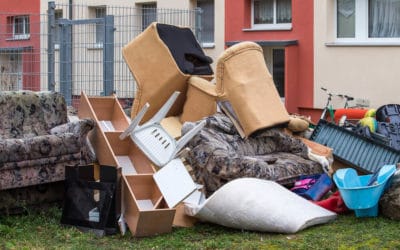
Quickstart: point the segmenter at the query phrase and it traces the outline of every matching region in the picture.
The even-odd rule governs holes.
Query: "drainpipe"
[[[73,6],[72,7],[73,3],[73,0],[69,0],[69,19],[72,20],[73,16],[72,14]]]
[[[73,55],[73,50],[72,45],[73,41],[73,25],[70,30],[71,30],[70,41],[71,46],[69,46],[70,48],[70,52],[71,58],[73,61],[74,56]],[[69,20],[72,20],[73,18],[73,0],[69,0]],[[71,82],[71,104],[69,104],[73,106],[73,95],[72,91],[73,85],[73,80]],[[73,68],[71,64],[71,74],[73,74]],[[74,79],[72,77],[71,75],[71,79]],[[71,63],[72,65],[72,62]]]

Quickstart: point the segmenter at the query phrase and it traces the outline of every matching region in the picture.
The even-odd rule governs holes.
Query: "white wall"
[[[370,106],[376,108],[382,105],[390,103],[400,103],[400,42],[398,46],[327,46],[327,44],[334,42],[335,27],[334,18],[334,4],[335,0],[314,0],[315,9],[314,14],[315,19],[314,26],[314,50],[315,54],[314,81],[314,107],[324,107],[326,100],[326,94],[320,90],[321,86],[325,87],[335,93],[347,94],[356,98],[362,98],[370,101]]]

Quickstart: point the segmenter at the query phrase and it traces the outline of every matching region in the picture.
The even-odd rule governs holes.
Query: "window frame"
[[[256,0],[251,0],[251,26],[253,30],[291,30],[292,28],[293,18],[291,23],[277,23],[277,18],[276,14],[277,10],[277,6],[276,2],[280,0],[272,0],[274,1],[273,14],[273,24],[255,24],[254,21],[254,1]],[[293,7],[292,9],[292,19],[293,17]],[[292,0],[291,0],[291,4],[292,4]]]
[[[95,33],[95,44],[100,47],[102,47],[104,42],[104,32],[103,25],[101,24],[96,24]],[[107,14],[107,6],[103,5],[99,5],[101,6],[96,6],[92,7],[94,12],[94,17],[97,18],[104,18]],[[97,15],[101,12],[101,13],[105,15]]]
[[[351,37],[342,38],[338,37],[338,28],[337,24],[338,20],[338,7],[337,0],[334,0],[334,25],[335,41],[339,43],[358,44],[362,45],[365,44],[370,44],[374,45],[375,44],[396,43],[400,43],[400,37],[396,38],[390,37],[384,38],[386,37],[369,37],[369,0],[355,0],[355,36],[350,38]]]
[[[148,3],[144,3],[140,5],[141,11],[141,21],[142,31],[144,31],[152,22],[156,22],[158,19],[158,14],[157,3],[155,2],[150,2]],[[154,17],[154,19],[152,18],[150,17]],[[145,18],[147,17],[148,19]]]
[[[11,28],[12,35],[11,40],[25,40],[30,38],[30,16],[28,15],[14,15],[16,16],[11,16],[9,17]],[[16,33],[17,25],[17,20],[18,20],[21,19],[22,21],[22,29],[23,29],[22,33]]]
[[[211,30],[208,32],[212,33],[212,41],[205,41],[204,39],[200,39],[200,43],[203,48],[211,48],[215,47],[215,0],[212,0],[212,6],[213,10],[212,15],[213,20],[212,21],[212,32]],[[198,5],[195,7],[202,9],[202,10],[204,14],[204,9],[199,6],[199,2],[201,3],[202,1],[197,1],[196,5]],[[202,13],[202,27],[203,25],[204,16]],[[203,34],[202,32],[202,36],[203,38]],[[207,2],[208,1],[203,1],[205,2]],[[204,32],[204,31],[205,30],[201,31]]]

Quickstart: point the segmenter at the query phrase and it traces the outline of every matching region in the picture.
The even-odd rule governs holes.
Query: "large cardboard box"
[[[127,222],[129,229],[133,235],[138,237],[149,236],[171,232],[175,213],[175,209],[170,209],[167,205],[162,196],[162,195],[155,182],[152,175],[146,175],[131,175],[123,176],[123,210],[125,221]]]

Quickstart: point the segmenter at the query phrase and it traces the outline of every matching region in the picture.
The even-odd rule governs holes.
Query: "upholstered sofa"
[[[0,92],[0,191],[8,190],[64,180],[64,171],[65,165],[87,164],[94,161],[95,157],[87,144],[86,135],[94,126],[94,120],[85,119],[68,122],[67,107],[64,97],[56,92],[10,91]]]
[[[274,181],[285,186],[292,186],[299,177],[303,175],[321,174],[323,171],[321,164],[309,158],[308,147],[301,140],[286,133],[281,128],[274,128],[264,129],[247,138],[241,138],[232,122],[227,116],[222,113],[217,113],[206,118],[206,126],[186,145],[189,149],[186,159],[191,166],[193,175],[196,182],[204,185],[206,195],[209,196],[225,184],[237,178],[250,177]],[[184,123],[182,130],[183,134],[187,133],[196,123]]]

